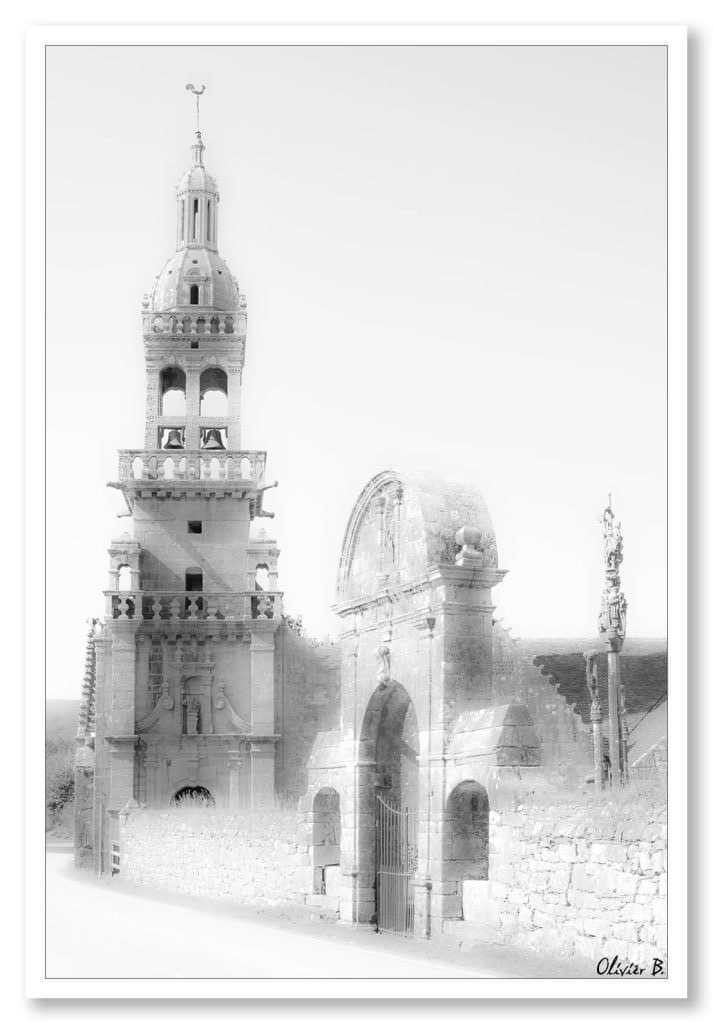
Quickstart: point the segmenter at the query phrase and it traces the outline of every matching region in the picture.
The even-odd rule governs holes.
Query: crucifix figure
[[[196,133],[200,135],[199,110],[200,96],[205,92],[205,85],[201,85],[199,88],[190,83],[188,83],[185,87],[187,91],[191,91],[195,95],[196,101]]]

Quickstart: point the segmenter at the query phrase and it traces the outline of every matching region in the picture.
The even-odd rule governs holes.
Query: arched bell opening
[[[160,373],[161,416],[186,416],[186,374],[180,367],[165,367]]]
[[[199,416],[204,417],[228,417],[228,380],[226,372],[218,367],[209,367],[200,374],[200,401]]]

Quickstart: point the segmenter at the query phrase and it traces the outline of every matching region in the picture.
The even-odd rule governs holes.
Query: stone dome
[[[204,248],[186,248],[178,251],[170,257],[156,279],[150,298],[150,307],[153,312],[173,312],[189,310],[197,305],[202,309],[231,312],[238,309],[239,301],[238,284],[224,260],[217,252]],[[191,285],[199,286],[199,303],[191,302]]]
[[[216,194],[218,192],[216,180],[210,175],[202,164],[196,164],[189,169],[181,178],[176,187],[179,194],[185,191],[204,191]]]

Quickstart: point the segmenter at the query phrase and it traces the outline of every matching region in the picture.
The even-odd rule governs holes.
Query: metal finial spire
[[[196,97],[196,133],[200,136],[200,125],[199,118],[200,110],[199,111],[200,96],[205,92],[205,85],[201,85],[199,89],[192,84],[188,83],[185,87],[187,91],[191,91]]]

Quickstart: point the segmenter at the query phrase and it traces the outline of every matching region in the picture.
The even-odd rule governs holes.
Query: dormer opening
[[[190,286],[190,305],[199,305],[199,286],[195,284]]]

